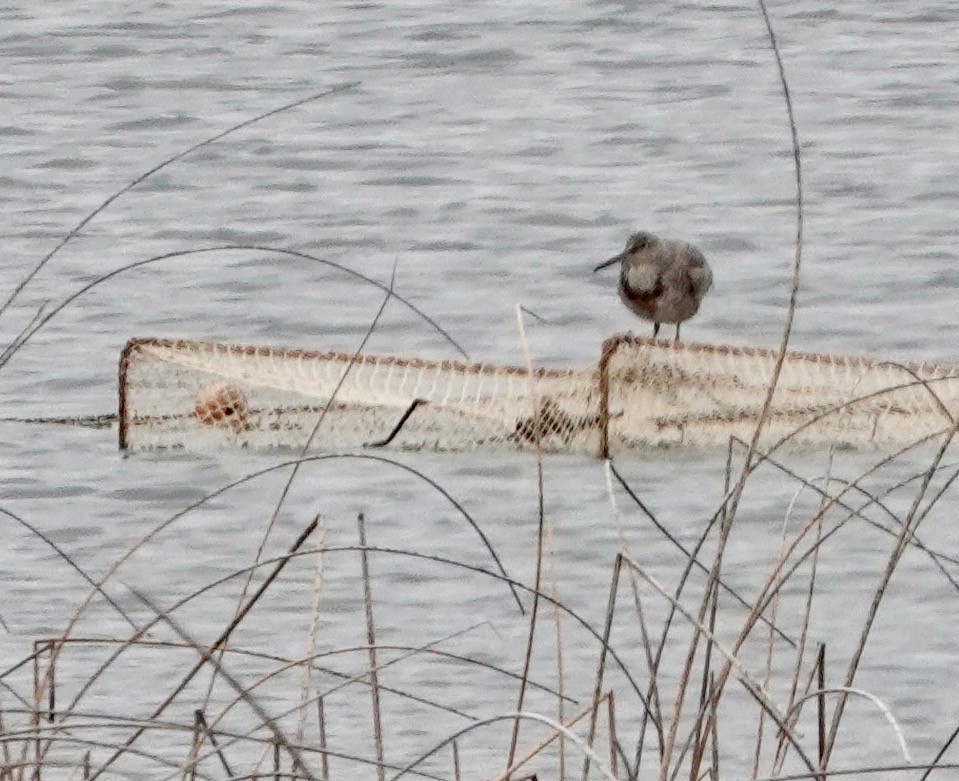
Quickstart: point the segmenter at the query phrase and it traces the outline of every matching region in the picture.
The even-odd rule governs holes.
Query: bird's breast
[[[619,292],[621,298],[626,305],[633,313],[642,318],[649,320],[655,320],[657,312],[662,296],[661,292],[645,292],[633,290],[626,285],[620,285]]]

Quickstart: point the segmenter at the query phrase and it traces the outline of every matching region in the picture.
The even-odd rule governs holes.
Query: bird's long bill
[[[604,261],[598,265],[593,269],[593,273],[594,273],[616,263],[621,262],[624,254],[623,252]]]

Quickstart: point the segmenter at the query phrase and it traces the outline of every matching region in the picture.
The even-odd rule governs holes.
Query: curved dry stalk
[[[95,588],[83,599],[58,640],[58,644],[68,639],[74,627],[100,589],[133,554],[148,543],[155,536],[177,521],[216,498],[239,486],[298,463],[318,463],[328,461],[350,459],[392,466],[415,476],[435,490],[449,502],[476,532],[502,574],[502,580],[511,591],[520,611],[524,612],[515,581],[508,577],[497,553],[477,522],[453,496],[441,486],[422,472],[397,460],[382,456],[362,453],[358,454],[331,454],[311,456],[272,465],[248,474],[206,495],[164,520],[144,535],[108,568],[96,583]],[[76,706],[83,695],[111,662],[109,662],[83,686],[74,698],[71,708]],[[246,574],[249,569],[245,568],[241,571]]]
[[[561,748],[565,738],[564,732],[554,730],[552,734],[543,740],[526,754],[512,763],[503,774],[497,777],[492,781],[507,781],[511,774],[530,761],[555,740],[558,740]],[[598,705],[591,704],[582,709],[574,716],[567,720],[558,720],[558,722],[568,729],[573,726],[592,711],[596,710]],[[610,702],[613,692],[608,691],[600,698],[600,702]],[[563,752],[559,751],[559,761],[561,768],[564,763]],[[613,770],[615,775],[615,766]]]
[[[481,622],[426,643],[421,646],[408,648],[399,656],[382,663],[376,663],[375,670],[369,669],[350,677],[327,690],[279,714],[276,718],[282,718],[321,699],[328,697],[354,683],[361,682],[370,677],[372,671],[378,672],[429,650],[433,647],[464,635],[487,623]],[[390,646],[371,645],[360,645],[317,653],[305,659],[292,662],[261,676],[248,686],[243,687],[234,699],[226,704],[210,723],[211,729],[215,729],[231,710],[244,700],[244,694],[248,694],[281,674],[306,662],[310,662],[314,659],[354,653],[367,653],[371,647],[378,649],[390,648]],[[478,717],[458,711],[457,714],[473,722],[479,721]],[[382,758],[378,757],[378,761],[383,764]]]
[[[795,703],[804,660],[809,627],[811,617],[818,565],[818,559],[822,536],[822,520],[816,527],[817,541],[811,546],[814,551],[811,565],[804,609],[802,627],[799,646],[796,650],[794,668],[786,710],[790,726],[794,727],[798,720],[798,711],[792,716],[792,708]],[[784,736],[780,734],[774,757],[773,767],[779,772],[785,759],[787,747]],[[783,546],[786,539],[788,518],[799,496],[797,492],[784,520],[783,531]],[[830,472],[822,478],[827,487],[834,479],[832,475],[830,461]],[[758,776],[758,752],[754,776]],[[803,484],[798,491],[804,491],[807,485]],[[820,495],[820,508],[825,497]],[[815,479],[809,483],[815,485]],[[774,641],[770,636],[770,644]]]
[[[300,459],[304,458],[323,424],[329,411],[336,402],[339,392],[376,328],[393,294],[396,274],[396,263],[395,263],[386,295],[371,321],[357,349],[353,352],[347,365],[320,413],[314,426],[299,455]],[[297,476],[302,462],[298,461],[292,468],[281,490],[272,513],[266,525],[254,557],[254,563],[259,563],[276,521]],[[251,584],[254,570],[250,571],[243,584],[234,613],[234,617],[238,616],[242,610]],[[374,675],[372,689],[375,708],[377,747],[381,745],[381,737],[378,722],[379,715],[378,700],[378,683]],[[207,707],[215,685],[217,668],[213,668],[201,710]],[[311,527],[310,534],[319,524],[321,515],[317,515]],[[222,646],[216,652],[221,662],[223,657]],[[378,781],[385,781],[381,773]],[[378,755],[378,760],[382,763],[383,757]],[[362,529],[362,514],[359,521]],[[366,542],[361,540],[361,547]]]
[[[701,623],[709,604],[709,597],[719,576],[723,555],[746,483],[755,466],[754,457],[762,431],[771,411],[773,398],[779,381],[787,352],[797,305],[803,248],[804,202],[802,164],[799,137],[786,73],[773,26],[764,0],[757,0],[766,29],[767,35],[776,63],[790,129],[795,173],[796,195],[796,228],[795,249],[789,298],[781,343],[759,419],[751,438],[742,472],[733,489],[720,526],[716,553],[699,616]],[[675,736],[684,698],[681,691],[670,727],[670,738]],[[668,740],[660,780],[665,781],[673,742]],[[695,634],[691,643],[687,658],[692,661],[700,635]],[[698,766],[705,746],[704,740],[693,765]]]
[[[399,549],[367,546],[366,551],[371,552],[389,554],[437,563],[482,575],[498,581],[507,580],[520,590],[531,594],[534,590],[518,581],[508,579],[498,573],[474,565],[437,556]],[[560,601],[552,598],[549,594],[540,593],[540,598],[553,605],[569,616],[599,642],[616,664],[641,702],[646,706],[646,700],[632,674],[613,647],[603,639],[597,631],[575,611]],[[303,549],[295,552],[262,561],[258,567],[275,566],[299,556],[316,555],[317,550]],[[205,591],[231,579],[245,575],[251,567],[244,567],[201,589]],[[357,552],[358,546],[325,547],[324,554],[349,553]],[[125,643],[112,658],[116,658],[130,643]],[[202,660],[193,667],[197,669],[207,662]],[[67,709],[68,714],[75,705]],[[166,699],[172,702],[173,696]],[[173,608],[166,613],[172,612]]]
[[[57,735],[56,739],[60,743],[112,750],[120,750],[120,744],[110,740],[70,735],[67,731]],[[180,764],[162,755],[134,747],[129,750],[130,755],[150,760],[160,766],[168,768],[175,768],[178,775],[180,770]],[[33,760],[20,759],[20,761],[9,765],[7,769],[35,769],[37,763]],[[25,733],[23,737],[16,738],[17,741],[39,737],[39,733]],[[212,776],[198,773],[198,776],[210,781],[215,781]],[[8,740],[5,736],[0,736],[0,741]]]
[[[137,625],[129,615],[117,602],[98,586],[92,578],[74,559],[46,534],[29,522],[6,508],[0,506],[0,514],[4,515],[21,525],[47,545],[80,576],[83,580],[94,588],[95,592],[100,593],[110,606],[136,631]],[[11,671],[0,672],[0,680]],[[4,621],[3,627],[9,631]]]
[[[68,233],[47,255],[43,257],[18,285],[6,300],[0,307],[0,317],[4,313],[35,276],[52,258],[94,218],[125,193],[131,190],[164,168],[194,152],[215,142],[241,129],[252,125],[270,117],[297,107],[356,88],[361,82],[350,82],[340,84],[286,104],[243,121],[200,142],[175,155],[168,158],[137,177],[103,201],[77,224]]]
[[[776,705],[769,699],[762,686],[739,660],[734,651],[726,648],[709,628],[692,614],[677,600],[670,595],[662,584],[633,559],[624,555],[622,560],[636,571],[652,588],[664,598],[674,604],[677,611],[688,621],[695,631],[710,640],[713,646],[727,659],[727,663],[736,669],[740,677],[747,685],[755,690],[756,695],[770,713],[784,720],[784,715],[780,713]]]
[[[119,744],[103,740],[83,739],[73,734],[88,728],[118,728],[143,727],[149,730],[180,733],[185,735],[193,732],[193,726],[164,720],[146,721],[138,718],[117,716],[101,713],[81,714],[100,720],[94,724],[82,723],[67,729],[53,725],[40,730],[32,729],[0,735],[0,742],[16,742],[40,737],[51,739],[46,731],[57,732],[52,739],[73,743],[83,743],[102,748],[115,749]],[[263,746],[268,752],[275,744],[275,738],[256,735],[254,731],[246,733],[238,733],[227,730],[217,730],[215,734],[220,738],[228,741],[227,745],[244,742]],[[341,759],[368,766],[375,766],[375,761],[353,754],[301,744],[295,746],[303,753],[321,756],[325,754]],[[134,755],[155,758],[167,768],[177,767],[175,772],[158,781],[168,781],[181,775],[182,766],[172,761],[135,749],[129,752]],[[196,757],[197,765],[214,757],[217,752],[212,749],[207,753]],[[447,779],[421,771],[413,771],[414,775],[439,781]],[[401,769],[399,765],[387,764],[387,768],[393,770]],[[25,767],[34,767],[33,761],[25,763]],[[21,715],[30,715],[31,711],[23,710]],[[203,774],[197,774],[204,778],[211,778]]]
[[[389,779],[389,781],[396,781],[411,771],[418,765],[443,748],[462,736],[480,728],[502,721],[520,719],[538,721],[561,733],[587,757],[594,761],[609,781],[618,781],[615,776],[602,760],[581,738],[558,722],[540,714],[528,712],[517,712],[488,718],[462,729],[445,739],[423,754],[418,757]]]
[[[879,698],[866,690],[850,687],[830,687],[808,693],[796,701],[788,711],[787,716],[791,715],[801,704],[810,699],[825,694],[852,694],[863,697],[875,705],[882,713],[891,726],[897,738],[903,757],[907,763],[912,763],[913,759],[909,751],[905,736],[897,720],[889,707]]]
[[[217,667],[220,675],[231,687],[240,692],[242,687],[238,680],[227,671],[213,655],[212,650],[198,643],[173,619],[154,605],[150,599],[140,592],[132,588],[131,592],[177,634],[183,642],[190,644],[205,661]],[[299,768],[310,781],[318,781],[310,771],[297,747],[288,740],[275,721],[252,695],[246,694],[243,699],[261,721],[260,726],[265,726],[273,735],[278,744],[288,752],[293,762],[294,768]],[[95,781],[105,767],[111,764],[116,755],[114,755],[100,768],[91,775],[89,781]]]
[[[354,680],[353,676],[325,666],[315,664],[315,660],[325,655],[332,656],[345,649],[335,649],[329,652],[317,652],[311,656],[298,661],[279,655],[226,646],[225,651],[230,654],[274,662],[290,667],[300,664],[311,666],[326,675],[337,678]],[[82,644],[122,646],[126,648],[144,646],[177,649],[192,648],[181,642],[129,638],[125,640],[116,638],[70,638],[60,644],[67,645]],[[519,679],[519,675],[489,662],[438,649],[426,648],[423,653],[438,656],[484,668],[508,678]],[[394,687],[382,686],[383,691],[454,715],[476,720],[471,715],[439,702]],[[529,685],[553,696],[561,696],[567,703],[578,704],[576,699],[564,695],[532,679]],[[69,709],[58,711],[58,718],[75,717],[87,717],[92,712]],[[209,590],[205,589],[201,592],[194,592],[170,608],[168,612],[174,612],[180,607]],[[378,648],[387,650],[412,651],[416,647],[390,644],[378,644]],[[23,712],[29,715],[33,713],[32,707],[26,699],[22,698]],[[155,617],[149,625],[150,629],[160,621]],[[36,654],[31,654],[27,661],[31,660]],[[104,718],[114,714],[101,714]],[[363,684],[363,680],[354,681]]]
[[[830,498],[813,518],[808,521],[790,545],[785,556],[781,556],[774,568],[774,575],[769,579],[756,600],[753,611],[748,615],[733,649],[737,653],[756,624],[758,615],[765,611],[774,596],[783,586],[799,564],[811,551],[807,552],[785,577],[780,578],[779,574],[785,566],[789,558],[809,531],[818,524],[824,515],[837,501],[857,484],[889,459],[885,459],[865,471],[847,486],[835,497]],[[721,693],[732,666],[727,662],[717,680],[717,691]],[[933,463],[933,467],[942,457],[952,438],[951,433],[944,441]],[[959,474],[958,469],[935,498],[939,499]],[[906,538],[909,525],[908,521],[904,525],[899,540]],[[932,466],[927,474],[927,483],[934,471]],[[711,721],[707,719],[706,727],[707,733],[712,726]],[[825,541],[831,534],[827,533],[817,545]],[[931,510],[932,503],[924,512],[922,517]],[[851,685],[851,680],[846,680],[845,685]],[[920,495],[926,490],[922,488]],[[853,662],[857,662],[855,655]]]
[[[926,474],[924,470],[894,484],[880,494],[875,495],[859,485],[852,486],[854,491],[870,501],[856,509],[842,501],[837,502],[838,506],[880,531],[893,536],[898,535],[895,531],[862,513],[868,506],[875,505],[894,522],[901,525],[901,519],[881,500]],[[792,479],[801,483],[824,499],[828,499],[830,495],[826,491],[794,471],[778,460],[761,451],[757,451],[758,457]],[[959,567],[959,557],[928,547],[918,536],[914,536],[910,543],[927,554],[938,567],[944,571],[942,562],[948,562]],[[941,431],[913,443],[906,449],[898,451],[896,457],[941,435]],[[731,437],[731,442],[746,448],[746,443],[736,437]],[[850,484],[850,482],[834,476],[830,482]],[[936,469],[941,471],[954,465],[941,465]],[[959,589],[959,585],[954,582],[953,586]]]
[[[643,513],[675,548],[683,554],[690,566],[684,573],[681,583],[685,582],[691,567],[695,567],[705,574],[709,574],[710,569],[697,559],[698,553],[705,538],[701,538],[700,543],[691,551],[668,530],[653,514],[615,467],[611,460],[607,460],[610,470],[622,487]],[[718,582],[719,587],[743,607],[750,608],[750,603],[720,578]],[[762,621],[792,647],[796,645],[795,641],[780,629],[763,617]],[[677,598],[682,594],[676,594]]]
[[[805,773],[796,773],[763,777],[755,781],[805,781],[805,779],[817,779],[825,776],[829,778],[840,778],[850,776],[864,777],[868,775],[891,774],[900,774],[904,772],[926,770],[927,774],[933,770],[959,770],[959,763],[945,763],[941,764],[929,763],[914,763],[912,764],[884,765],[869,765],[853,768],[845,768]]]
[[[119,646],[116,650],[85,683],[72,702],[61,714],[62,720],[76,712],[76,706],[84,694],[128,648],[144,643],[139,637],[158,623],[160,619],[154,618],[129,639],[111,641]],[[246,575],[257,567],[248,566],[222,576],[183,597],[168,609],[166,613],[171,614],[195,599],[220,586],[236,578]],[[486,662],[434,649],[426,648],[424,652],[445,656],[481,666],[519,680],[520,676]],[[388,691],[420,701],[433,707],[440,708],[467,718],[474,718],[469,715],[443,705],[388,687]],[[286,664],[291,667],[299,663],[282,657],[237,649],[226,648],[228,652],[258,656]],[[305,555],[316,554],[316,550],[301,550],[295,554],[287,554],[263,561],[258,566],[263,567],[290,559],[297,555]],[[363,680],[330,670],[323,671],[347,679],[346,683],[361,682]],[[323,548],[322,553],[352,551],[360,548],[347,546],[339,549]],[[536,682],[531,680],[528,685],[554,695],[558,693]],[[405,646],[380,646],[405,651],[417,651],[422,649]],[[317,654],[314,658],[336,655],[344,649]],[[85,642],[82,638],[72,638],[56,643]],[[162,645],[161,641],[148,641],[152,645]],[[576,699],[566,698],[570,702],[576,704]],[[361,645],[358,649],[367,647]]]
[[[958,421],[944,440],[941,447],[932,463],[903,524],[900,536],[892,552],[875,593],[873,601],[870,607],[858,642],[849,665],[843,687],[848,688],[852,686],[875,618],[889,582],[907,546],[913,527],[917,528],[936,502],[959,475],[959,469],[941,490],[936,498],[927,507],[923,513],[919,513],[920,505],[935,473],[935,468],[943,457],[950,443],[959,429]],[[828,763],[836,738],[847,698],[845,694],[841,693],[832,719],[823,754],[823,766]]]
[[[565,678],[562,627],[562,617],[559,609],[553,606],[553,622],[555,629],[556,648],[555,649],[558,697],[557,695],[557,721],[565,723],[564,701],[565,697]],[[549,553],[550,594],[554,600],[559,598],[557,569],[556,562],[556,549],[553,525],[549,517],[545,515],[545,522],[546,540]],[[558,746],[559,754],[559,781],[566,781],[565,755],[566,751],[564,738],[560,733]]]
[[[0,358],[0,368],[6,365],[13,356],[41,329],[67,307],[86,293],[111,279],[127,272],[167,260],[203,254],[229,251],[234,252],[254,252],[267,253],[305,260],[340,270],[384,292],[389,292],[389,287],[363,274],[338,263],[306,253],[282,248],[258,245],[220,245],[169,252],[142,260],[128,263],[102,275],[87,283],[61,301],[49,312],[39,319],[27,334],[21,338],[16,345],[10,345]],[[426,322],[457,350],[464,358],[468,359],[468,355],[446,330],[416,306],[400,295],[393,294],[394,298],[405,306]]]

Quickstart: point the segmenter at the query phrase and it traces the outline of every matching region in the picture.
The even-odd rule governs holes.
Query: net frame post
[[[598,415],[600,442],[598,456],[604,460],[609,459],[609,424],[610,420],[609,397],[610,393],[609,372],[609,364],[616,352],[623,343],[632,339],[627,335],[617,334],[603,341],[600,360],[598,364],[599,406]]]
[[[128,427],[129,423],[128,386],[127,377],[129,364],[133,355],[146,340],[138,338],[131,338],[125,345],[121,353],[118,368],[118,444],[121,452],[126,452],[128,448]]]

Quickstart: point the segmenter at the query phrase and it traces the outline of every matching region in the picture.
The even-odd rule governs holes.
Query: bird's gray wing
[[[712,287],[713,281],[713,277],[712,272],[703,254],[697,249],[690,247],[686,271],[689,281],[690,287],[697,298],[701,299],[708,291]]]

